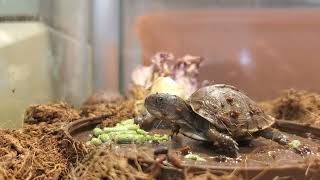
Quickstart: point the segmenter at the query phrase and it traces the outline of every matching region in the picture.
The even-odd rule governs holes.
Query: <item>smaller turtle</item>
[[[257,136],[263,137],[284,145],[288,143],[286,136],[276,129],[270,128],[276,120],[262,111],[257,104],[243,93],[233,86],[221,84],[217,84],[201,88],[195,92],[185,101],[181,98],[177,96],[164,93],[158,93],[150,95],[145,99],[145,107],[151,116],[146,116],[145,120],[149,122],[155,118],[163,120],[172,124],[172,131],[176,134],[180,132],[187,137],[200,141],[211,142],[224,148],[229,152],[231,156],[238,156],[238,142],[250,139]],[[143,123],[142,119],[136,122]]]

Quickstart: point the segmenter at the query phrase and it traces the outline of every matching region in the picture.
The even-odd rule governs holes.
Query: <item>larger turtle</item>
[[[261,136],[265,138],[270,139],[281,144],[287,144],[288,142],[287,137],[280,132],[270,127],[275,122],[274,118],[264,113],[257,104],[243,93],[233,86],[221,84],[217,84],[201,88],[195,92],[185,101],[181,98],[177,96],[164,93],[160,93],[149,95],[145,100],[145,107],[152,117],[171,122],[173,126],[173,132],[180,132],[184,135],[190,138],[202,141],[207,141],[212,142],[221,146],[234,156],[238,155],[238,142],[245,139],[250,139],[256,136]]]

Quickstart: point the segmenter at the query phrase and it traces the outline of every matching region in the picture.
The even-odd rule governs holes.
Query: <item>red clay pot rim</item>
[[[214,170],[233,171],[262,171],[267,169],[270,170],[282,170],[284,171],[290,169],[304,169],[309,166],[312,167],[312,165],[305,164],[297,165],[272,166],[262,167],[231,167],[233,166],[223,167],[206,165],[202,165],[201,164],[197,165],[183,165],[183,167],[191,169],[210,169]],[[76,139],[70,134],[76,130],[83,127],[95,125],[100,123],[106,118],[110,116],[108,115],[101,115],[101,116],[85,118],[80,119],[70,123],[64,128],[65,133],[67,137],[75,141],[80,141]],[[320,128],[313,126],[309,124],[299,123],[293,121],[283,120],[277,120],[275,124],[276,127],[280,127],[286,129],[291,129],[295,131],[300,131],[300,133],[302,129],[307,132],[311,133],[317,137],[319,140],[320,138]],[[177,169],[173,167],[167,167],[165,166],[166,169]]]

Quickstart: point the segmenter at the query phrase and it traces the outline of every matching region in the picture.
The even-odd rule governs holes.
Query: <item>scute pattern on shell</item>
[[[217,85],[207,86],[202,88],[193,93],[190,97],[188,101],[194,112],[206,119],[217,128],[225,131],[234,136],[243,135],[247,133],[255,132],[269,127],[273,124],[275,120],[270,116],[266,115],[259,107],[256,103],[236,88],[232,86],[221,84],[215,84]]]

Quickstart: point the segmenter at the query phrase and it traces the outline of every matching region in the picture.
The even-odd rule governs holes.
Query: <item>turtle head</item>
[[[150,95],[145,99],[145,106],[148,112],[153,116],[160,119],[167,120],[177,120],[182,117],[181,116],[181,112],[186,106],[184,100],[178,96],[165,93],[158,93]]]

